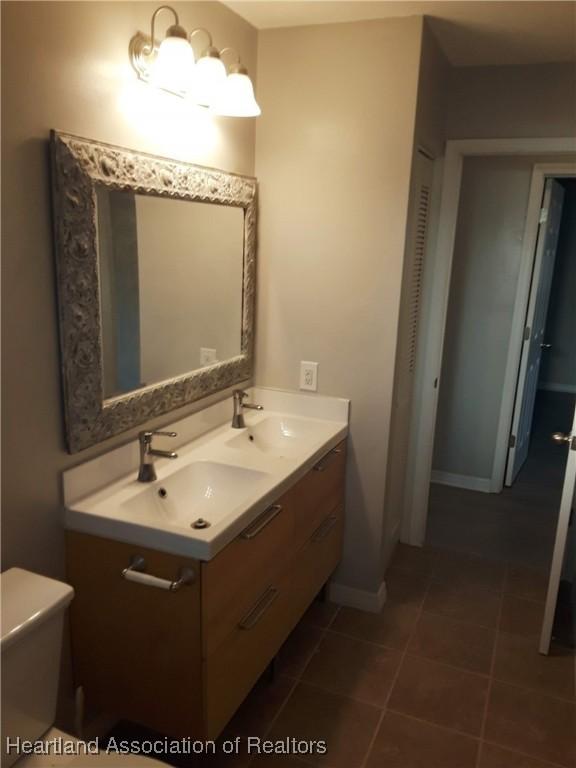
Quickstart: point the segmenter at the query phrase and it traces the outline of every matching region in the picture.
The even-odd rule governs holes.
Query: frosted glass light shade
[[[169,36],[164,39],[160,45],[153,66],[151,80],[153,85],[175,93],[182,94],[189,90],[194,69],[194,56],[190,43],[186,39],[175,36]]]
[[[194,72],[190,94],[193,101],[202,106],[209,107],[213,105],[220,97],[220,93],[226,82],[226,70],[224,65],[219,57],[210,55],[204,55],[197,62],[194,68]]]
[[[228,76],[218,99],[214,105],[214,111],[217,115],[236,117],[255,117],[261,115],[261,110],[255,98],[253,87],[251,80],[247,73],[241,71],[239,72],[231,72]]]

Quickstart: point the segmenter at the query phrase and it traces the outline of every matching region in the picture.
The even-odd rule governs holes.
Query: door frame
[[[407,471],[409,492],[403,509],[402,541],[419,547],[424,543],[426,528],[439,388],[453,258],[464,158],[468,156],[561,155],[576,155],[576,140],[569,138],[505,139],[468,139],[447,141],[444,162],[436,244],[431,250],[428,266],[426,290],[429,294],[427,317],[422,319],[417,364],[415,403],[411,432],[412,436]],[[520,347],[516,352],[515,371],[509,353],[505,387],[506,396],[501,409],[497,450],[508,443],[516,381],[521,351]],[[521,281],[523,286],[524,315],[521,319],[521,306],[518,294],[514,310],[513,334],[520,327],[522,332],[529,293],[533,253],[528,250],[526,231],[522,249]],[[537,198],[538,176],[532,176],[527,223],[538,212],[542,197]],[[491,479],[491,491],[502,491],[505,466]],[[502,427],[508,416],[508,432]],[[574,175],[573,169],[564,175]],[[528,235],[534,238],[532,227]],[[544,177],[542,173],[541,180],[543,191]]]
[[[491,480],[491,492],[500,492],[504,486],[510,436],[513,425],[514,409],[521,365],[523,365],[524,337],[524,330],[529,306],[536,288],[532,283],[538,234],[540,225],[540,213],[546,180],[550,178],[558,178],[576,176],[576,163],[546,163],[533,166],[521,255],[521,261],[508,350],[503,390]]]

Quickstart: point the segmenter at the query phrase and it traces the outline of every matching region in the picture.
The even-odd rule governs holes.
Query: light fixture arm
[[[230,53],[234,55],[235,58],[234,65],[239,67],[241,64],[240,56],[236,49],[228,46],[221,49],[220,54],[221,58],[226,54]]]
[[[177,12],[170,6],[166,5],[162,5],[154,11],[151,20],[150,45],[150,49],[149,53],[153,52],[155,45],[155,26],[157,17],[159,13],[166,10],[172,12],[174,19],[174,26],[179,27],[179,18]]]
[[[220,55],[222,58],[225,54],[230,53],[234,54],[235,59],[233,64],[230,65],[228,69],[229,74],[248,74],[248,71],[244,65],[242,64],[240,56],[236,49],[231,47],[225,47],[220,51]]]
[[[211,33],[205,28],[200,27],[193,30],[188,37],[190,43],[192,44],[192,39],[195,35],[199,33],[203,33],[207,37],[208,41],[208,49],[213,49],[213,42]]]

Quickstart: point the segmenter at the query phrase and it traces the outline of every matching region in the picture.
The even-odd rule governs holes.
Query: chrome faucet
[[[240,389],[238,389],[233,391],[233,399],[234,409],[232,423],[232,428],[240,429],[245,428],[246,424],[245,425],[243,410],[246,409],[258,410],[259,411],[263,410],[263,406],[249,403],[244,403],[244,399],[248,396],[248,393]]]
[[[175,459],[179,456],[176,452],[159,450],[152,448],[152,440],[155,435],[161,436],[176,437],[178,433],[171,431],[141,431],[138,436],[140,451],[140,464],[137,481],[146,483],[155,481],[157,478],[155,468],[153,461],[153,457],[159,457]]]

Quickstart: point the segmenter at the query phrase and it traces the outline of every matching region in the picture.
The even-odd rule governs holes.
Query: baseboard
[[[576,394],[576,384],[549,383],[539,383],[538,389],[541,390],[556,392],[570,394]]]
[[[431,474],[431,482],[471,490],[488,493],[492,492],[490,478],[485,478],[469,476],[441,471],[433,470]]]
[[[331,601],[337,604],[355,608],[369,612],[375,613],[379,613],[386,601],[387,592],[385,583],[383,580],[377,592],[371,592],[366,590],[362,590],[335,583],[330,583],[328,591],[328,596]]]

